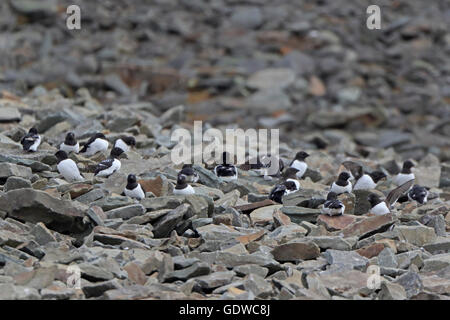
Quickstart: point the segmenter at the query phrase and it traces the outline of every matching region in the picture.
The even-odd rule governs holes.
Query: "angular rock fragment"
[[[58,199],[51,196],[46,192],[30,189],[11,190],[0,196],[0,206],[7,212],[10,217],[23,221],[34,223],[43,222],[47,228],[63,233],[69,232],[74,233],[81,233],[86,231],[90,227],[82,222],[88,208],[84,205],[66,200]]]

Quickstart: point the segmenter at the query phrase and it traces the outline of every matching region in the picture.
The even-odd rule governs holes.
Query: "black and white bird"
[[[187,177],[183,174],[179,174],[177,178],[177,183],[174,189],[173,190],[173,194],[178,195],[184,195],[195,194],[195,191],[193,187],[187,183]]]
[[[286,185],[282,184],[278,184],[274,186],[274,187],[270,192],[268,197],[269,199],[278,203],[282,203],[282,198],[286,193],[287,195],[287,189]]]
[[[337,199],[337,194],[333,192],[329,192],[327,196],[327,200],[323,203],[323,208],[322,206],[321,212],[330,216],[336,216],[341,215],[343,214],[345,210],[345,206],[342,201],[341,201]]]
[[[130,149],[136,145],[136,141],[134,137],[132,136],[128,136],[126,137],[120,138],[115,141],[114,146],[115,147],[122,149],[125,153],[129,151]]]
[[[381,200],[377,194],[371,193],[367,199],[371,206],[370,213],[377,215],[382,215],[390,213],[391,208],[392,208],[402,195],[404,195],[412,186],[415,180],[411,180],[406,182],[400,186],[390,191],[385,200]]]
[[[309,158],[309,154],[303,151],[299,151],[296,155],[292,162],[291,162],[289,166],[298,170],[296,174],[298,179],[301,179],[305,173],[308,167],[307,162],[306,164],[305,160],[308,156]]]
[[[231,165],[229,160],[230,156],[228,152],[223,152],[222,157],[222,164],[218,165],[214,168],[214,173],[225,181],[230,181],[235,180],[238,178],[238,174],[236,166],[232,164]]]
[[[274,186],[269,195],[269,199],[279,203],[282,203],[282,197],[291,193],[295,192],[300,189],[300,184],[297,180],[293,179],[287,179],[287,180]]]
[[[370,190],[375,189],[376,186],[378,182],[382,179],[386,178],[386,174],[380,171],[374,171],[370,173],[363,173],[361,167],[361,171],[356,178],[356,181],[354,185],[353,190]]]
[[[336,181],[332,183],[330,190],[330,192],[333,192],[338,195],[344,193],[350,193],[352,190],[352,184],[349,180],[350,176],[348,172],[341,172],[338,177]]]
[[[123,150],[119,148],[113,148],[110,153],[110,157],[100,162],[97,166],[94,173],[94,176],[97,176],[108,177],[121,168],[121,163],[119,159],[118,158],[123,152]]]
[[[389,210],[390,205],[384,200],[381,200],[377,194],[371,193],[368,197],[368,199],[367,199],[370,204],[371,208],[369,212],[370,213],[377,215],[382,215],[390,213],[390,208]]]
[[[409,191],[406,196],[404,196],[398,200],[400,201],[398,202],[415,201],[420,204],[426,204],[428,200],[428,197],[429,193],[427,189],[427,188],[420,186],[416,184]]]
[[[393,183],[398,186],[402,185],[403,184],[408,181],[415,179],[415,176],[411,169],[415,165],[409,160],[408,160],[403,163],[403,166],[401,172],[396,175],[393,179]]]
[[[62,143],[61,144],[59,149],[67,153],[67,154],[71,152],[78,153],[79,151],[79,144],[77,141],[73,132],[68,132],[65,138],[65,141]]]
[[[298,191],[300,188],[300,184],[297,180],[293,179],[288,179],[283,183],[286,187],[287,194]]]
[[[133,174],[129,174],[127,178],[127,184],[124,190],[124,195],[133,198],[140,200],[144,199],[145,197],[145,193],[142,188],[140,184],[137,181],[137,177]]]
[[[282,173],[282,177],[285,181],[281,184],[285,184],[289,193],[294,192],[300,189],[301,186],[299,181],[297,179],[296,173],[299,171],[295,168],[289,167]]]
[[[195,170],[193,169],[192,164],[184,164],[182,168],[178,174],[178,175],[182,174],[186,177],[186,181],[190,183],[195,183],[199,180],[199,176]]]
[[[35,152],[37,151],[37,149],[41,142],[41,138],[36,128],[32,127],[34,128],[29,129],[28,133],[21,139],[21,143],[24,151]]]
[[[82,153],[87,156],[89,156],[93,155],[98,152],[102,152],[107,150],[109,145],[109,143],[103,133],[97,133],[91,137],[83,147],[80,151],[80,153]]]
[[[67,154],[64,150],[60,150],[55,153],[55,155],[57,159],[57,169],[60,174],[69,182],[77,181],[81,181],[85,179],[82,177],[76,164],[72,159],[68,158]]]

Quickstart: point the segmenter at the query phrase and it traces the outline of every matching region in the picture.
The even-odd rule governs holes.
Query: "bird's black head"
[[[177,183],[178,185],[182,185],[186,184],[187,177],[183,174],[179,174],[177,177]]]
[[[337,198],[337,194],[334,192],[329,192],[327,196],[327,200],[336,200]]]
[[[95,134],[94,137],[95,139],[99,138],[101,139],[105,139],[106,141],[106,138],[104,134],[99,132]]]
[[[338,177],[338,180],[342,181],[346,181],[350,179],[350,177],[349,173],[344,171],[345,172],[341,172]]]
[[[381,202],[379,198],[376,194],[373,193],[369,194],[369,195],[367,199],[371,206],[372,207],[373,207],[379,203]]]
[[[132,136],[128,136],[121,139],[129,146],[134,146],[136,145],[136,141],[134,137]]]
[[[412,161],[408,160],[403,163],[403,168],[406,169],[412,169],[410,168],[414,167],[414,165]]]
[[[70,144],[73,142],[75,142],[75,134],[72,132],[68,132],[65,139],[65,142],[68,142]]]
[[[382,179],[386,178],[386,174],[382,173],[384,172],[378,171],[373,171],[370,175],[373,181],[376,183]]]
[[[37,129],[35,127],[31,127],[33,128],[30,128],[28,133],[35,135],[39,134],[38,133]]]
[[[282,198],[285,193],[287,188],[286,187],[284,184],[279,185],[275,186],[269,195],[269,199],[278,203],[282,203]]]
[[[133,174],[129,174],[127,178],[128,185],[129,184],[133,184],[137,182],[137,179],[135,175]]]
[[[287,190],[293,191],[297,190],[297,186],[296,186],[295,182],[291,181],[285,181],[284,184],[285,185]]]
[[[59,162],[68,158],[67,153],[65,151],[61,150],[60,150],[56,152],[55,155],[58,161]]]
[[[414,186],[409,192],[409,194],[410,198],[416,201],[421,204],[425,204],[427,201],[428,194],[428,190],[424,187],[422,187],[418,185],[414,185]]]
[[[110,155],[111,157],[116,158],[120,156],[124,151],[121,149],[117,147],[113,147],[110,153]]]
[[[182,168],[183,169],[188,168],[192,168],[192,164],[184,164]]]
[[[303,151],[300,151],[299,153],[298,151],[295,157],[296,160],[303,161],[308,157],[310,156],[309,154]]]

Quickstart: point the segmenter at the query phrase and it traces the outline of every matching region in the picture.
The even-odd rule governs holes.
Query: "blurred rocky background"
[[[106,107],[140,101],[151,102],[156,112],[161,114],[173,106],[183,104],[186,108],[186,121],[202,120],[213,126],[235,124],[242,128],[278,128],[282,130],[281,140],[295,145],[297,140],[312,140],[333,143],[344,135],[350,144],[345,146],[348,152],[354,151],[354,142],[361,147],[395,148],[403,158],[421,159],[428,153],[434,154],[442,161],[450,159],[450,5],[448,1],[375,1],[381,7],[381,30],[368,30],[366,8],[374,1],[357,1],[331,0],[327,1],[237,0],[159,0],[155,1],[7,0],[0,3],[0,89],[21,96],[37,88],[58,88],[65,97],[73,97],[79,88],[85,88]],[[68,30],[66,8],[73,3],[81,7],[81,30]]]

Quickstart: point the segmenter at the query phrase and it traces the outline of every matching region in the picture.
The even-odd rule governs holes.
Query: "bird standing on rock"
[[[24,151],[35,152],[37,151],[37,149],[41,142],[41,138],[36,128],[32,127],[29,131],[21,140],[21,142]]]
[[[271,200],[281,204],[282,202],[282,198],[286,193],[287,195],[287,189],[286,185],[282,184],[277,184],[270,192],[269,196],[267,197]]]
[[[300,188],[300,184],[297,180],[293,179],[286,179],[285,181],[276,185],[275,186],[271,191],[269,195],[269,199],[276,202],[281,203],[282,203],[282,197],[291,193],[294,192],[298,191]]]
[[[352,190],[352,185],[350,181],[349,182],[350,176],[348,172],[341,172],[338,177],[337,181],[333,182],[329,192],[333,192],[338,195],[344,193],[350,193]]]
[[[57,169],[60,174],[69,182],[77,181],[81,181],[85,179],[82,177],[76,164],[72,159],[68,158],[67,154],[64,150],[60,150],[55,153],[58,162],[57,163]]]
[[[137,177],[133,174],[129,174],[127,178],[127,184],[124,190],[124,195],[133,198],[140,200],[144,199],[145,198],[145,194],[141,186],[137,181]]]
[[[110,153],[110,157],[100,162],[97,166],[94,173],[94,176],[97,176],[108,177],[121,168],[121,163],[119,159],[118,161],[118,157],[123,153],[123,150],[119,148],[113,148]]]
[[[70,133],[67,133],[65,140],[60,146],[60,150],[61,150],[67,153],[67,154],[71,152],[78,153],[79,151],[79,144],[75,138],[75,134],[72,132],[68,132]]]
[[[82,153],[87,156],[91,156],[98,152],[102,152],[107,150],[109,145],[109,143],[103,133],[95,133],[97,134],[93,135],[83,147],[80,151],[80,153]]]
[[[235,180],[238,178],[238,174],[236,166],[232,165],[230,160],[230,156],[228,152],[223,152],[222,157],[222,164],[218,165],[214,168],[214,173],[225,181],[230,181]]]
[[[324,203],[321,212],[330,216],[336,216],[341,215],[343,214],[345,210],[345,206],[341,201],[337,199],[337,194],[333,192],[329,192],[327,196],[327,200]]]
[[[361,166],[361,171],[356,178],[356,181],[354,185],[353,190],[370,190],[375,189],[376,186],[378,182],[382,179],[386,178],[386,176],[383,172],[379,171],[374,171],[368,174],[369,173],[363,173],[362,168]]]
[[[182,174],[186,176],[186,181],[192,183],[196,183],[199,179],[199,177],[195,170],[193,169],[192,164],[184,164],[182,168],[178,174],[178,175]]]
[[[184,195],[195,194],[195,191],[193,187],[187,183],[187,180],[185,175],[183,174],[179,174],[177,178],[177,183],[174,189],[173,190],[173,194],[178,195]]]
[[[296,155],[292,162],[291,161],[290,167],[294,168],[298,170],[296,174],[297,178],[301,179],[305,173],[308,167],[307,163],[305,161],[306,158],[309,157],[309,154],[303,151],[299,151]]]

